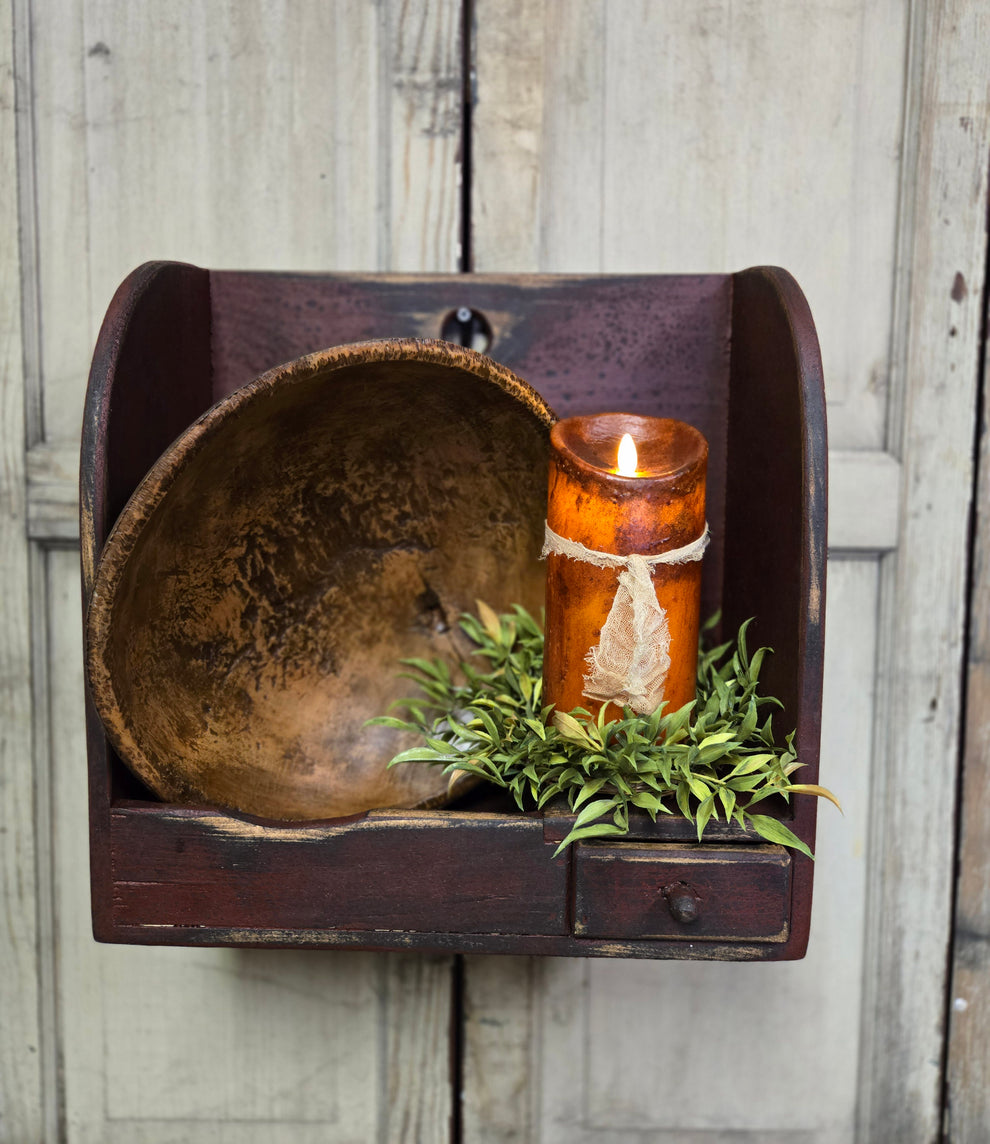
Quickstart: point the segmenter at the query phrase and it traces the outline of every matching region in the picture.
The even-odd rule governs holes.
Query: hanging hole
[[[486,317],[479,311],[465,306],[461,306],[449,312],[443,320],[440,332],[441,339],[484,353],[489,349],[493,340],[492,328]]]

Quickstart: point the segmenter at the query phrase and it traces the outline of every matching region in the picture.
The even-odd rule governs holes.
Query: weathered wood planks
[[[974,528],[969,571],[970,589],[965,666],[965,720],[958,796],[960,805],[950,972],[947,1047],[946,1106],[943,1124],[947,1140],[953,1144],[979,1139],[990,1122],[990,879],[987,860],[990,855],[990,613],[990,438],[987,419],[990,408],[990,378],[984,341],[982,357],[982,419],[979,429]],[[984,336],[987,316],[984,309]]]
[[[34,760],[31,623],[29,606],[31,575],[26,529],[27,504],[25,462],[26,437],[21,300],[21,256],[17,193],[17,157],[15,127],[14,11],[5,4],[0,15],[0,179],[7,191],[0,198],[0,567],[3,587],[0,593],[0,909],[4,921],[0,925],[0,1010],[3,1032],[0,1041],[0,1140],[38,1140],[50,1125],[44,1114],[45,1035],[53,1032],[43,1024],[40,1004],[39,893],[35,843]]]
[[[859,1130],[862,1140],[930,1141],[941,1131],[942,1062],[950,930],[969,522],[972,492],[974,431],[986,248],[987,156],[990,145],[990,60],[982,49],[990,33],[990,13],[984,5],[961,1],[913,7],[901,221],[894,383],[888,447],[902,462],[901,521],[897,553],[882,563],[876,747],[873,783]]]
[[[478,960],[468,961],[467,986],[471,1075],[464,1120],[471,1140],[624,1140],[636,1129],[670,1142],[727,1140],[746,1129],[769,1141],[802,1132],[819,1144],[850,1140],[855,1117],[869,802],[867,793],[872,737],[878,553],[896,546],[899,463],[885,448],[895,289],[907,267],[896,264],[907,10],[902,4],[809,6],[748,5],[610,5],[594,0],[567,6],[535,0],[479,0],[473,185],[474,265],[479,270],[650,270],[690,266],[721,271],[768,257],[791,270],[806,289],[822,339],[833,451],[832,547],[842,559],[829,568],[839,594],[830,607],[822,781],[841,790],[848,817],[842,821],[823,810],[815,914],[808,960],[775,977],[785,1001],[763,1007],[761,1029],[776,1046],[762,1062],[789,1073],[795,1052],[786,1047],[794,1032],[819,1063],[816,1088],[757,1109],[747,1105],[727,1062],[747,1056],[744,1009],[737,987],[752,987],[754,977],[719,969],[636,968],[641,1019],[629,1037],[636,1001],[617,1011],[623,992],[621,967],[579,968],[551,961],[534,968],[541,985],[512,996],[505,1027],[486,1036],[494,991],[507,986],[507,973]],[[664,1063],[683,1076],[687,1043],[667,1047],[678,1016],[720,1029],[731,1090],[698,1112],[661,1082]],[[592,1042],[622,1062],[625,1082],[610,1098],[611,1072],[591,1100],[581,1100]]]
[[[762,0],[739,5],[611,4],[603,0],[476,0],[477,105],[473,115],[473,268],[480,271],[668,272],[737,270],[747,265],[776,264],[792,272],[808,296],[822,340],[833,447],[863,449],[884,446],[893,293],[907,9],[897,0],[873,4],[781,5]]]
[[[99,320],[117,283],[135,264],[162,255],[225,266],[455,271],[457,267],[460,105],[460,3],[422,0],[404,5],[263,1],[220,8],[183,2],[164,8],[106,0],[20,0],[14,7],[19,55],[21,225],[24,234],[25,398],[32,426],[30,529],[36,541],[72,540],[72,480],[86,372]],[[43,1109],[29,1079],[36,1062],[24,1048],[9,1108],[58,1124],[75,1144],[156,1144],[165,1139],[243,1141],[354,1139],[447,1140],[449,1105],[450,960],[337,954],[332,965],[312,954],[115,951],[91,943],[86,897],[85,840],[80,824],[81,676],[75,671],[78,582],[72,554],[59,551],[40,563],[34,591],[35,665],[50,693],[56,835],[43,828],[36,852],[54,851],[58,995],[46,993],[57,1016],[43,1047],[61,1068],[62,1088],[48,1091]],[[18,820],[17,845],[30,856],[31,791],[18,786],[18,800],[6,803]],[[29,981],[6,1016],[36,1014]],[[27,606],[18,603],[11,634],[27,630]],[[3,147],[13,144],[12,116],[4,114]],[[19,777],[30,764],[29,754],[18,751]],[[18,909],[33,917],[32,901],[22,896]],[[14,724],[26,736],[31,712]]]

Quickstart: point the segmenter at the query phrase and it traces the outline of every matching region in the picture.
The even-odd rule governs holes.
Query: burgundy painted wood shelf
[[[826,427],[820,358],[813,322],[802,292],[787,273],[774,267],[703,276],[357,276],[211,271],[174,263],[150,263],[131,274],[113,298],[96,348],[87,399],[81,462],[81,535],[86,609],[99,556],[113,523],[144,474],[173,439],[212,404],[274,365],[329,346],[381,337],[438,337],[452,314],[465,307],[480,315],[462,328],[490,326],[490,354],[533,385],[560,417],[611,409],[681,418],[700,428],[710,443],[708,516],[714,538],[704,569],[704,614],[722,608],[727,630],[756,615],[752,639],[776,648],[764,671],[764,687],[785,702],[775,726],[794,725],[804,782],[817,782],[821,704],[826,526]],[[379,811],[323,823],[266,823],[206,807],[165,804],[146,791],[115,754],[87,695],[93,921],[97,940],[114,942],[761,960],[801,958],[808,942],[813,862],[737,829],[713,822],[700,845],[684,819],[635,819],[628,842],[577,844],[557,860],[551,855],[574,818],[559,812],[519,814],[483,793],[454,810]],[[814,846],[816,801],[798,798],[787,822],[804,841]]]

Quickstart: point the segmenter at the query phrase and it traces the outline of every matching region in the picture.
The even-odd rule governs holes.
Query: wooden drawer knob
[[[785,848],[773,845],[636,843],[581,843],[577,846],[574,870],[574,933],[581,937],[637,939],[670,939],[693,943],[700,941],[784,941],[788,932],[791,879],[791,856]]]
[[[700,911],[700,900],[694,890],[684,882],[678,882],[665,887],[662,892],[672,916],[675,920],[683,924],[691,924],[698,919]]]

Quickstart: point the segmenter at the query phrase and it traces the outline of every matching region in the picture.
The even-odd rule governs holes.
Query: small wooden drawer
[[[606,845],[589,843],[575,847],[575,935],[588,938],[681,939],[688,941],[739,940],[773,942],[785,942],[789,932],[791,856],[785,848],[775,845],[699,845],[619,843]]]

